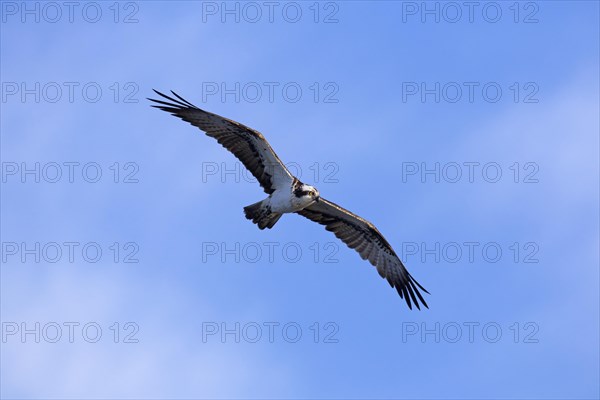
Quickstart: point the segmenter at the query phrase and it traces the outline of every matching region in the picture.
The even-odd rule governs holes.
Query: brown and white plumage
[[[355,249],[363,259],[368,259],[371,264],[376,267],[379,275],[387,280],[390,286],[394,287],[410,308],[412,308],[411,301],[420,309],[419,301],[426,307],[428,307],[419,290],[429,293],[410,275],[391,246],[373,224],[332,202],[322,198],[319,201],[297,212],[299,214],[313,221],[325,226],[325,229],[332,232],[349,247]]]
[[[253,175],[267,194],[272,194],[276,188],[292,185],[293,177],[279,158],[261,133],[237,122],[200,109],[172,92],[176,99],[154,90],[155,92],[171,102],[161,100],[149,99],[159,104],[153,106],[180,118],[199,128],[209,136],[214,138],[224,147],[235,155]]]
[[[173,92],[174,98],[154,91],[168,101],[149,99],[159,104],[152,106],[168,112],[194,125],[216,140],[236,156],[254,176],[269,196],[264,200],[244,208],[246,217],[256,223],[260,229],[272,228],[284,213],[296,213],[322,225],[328,230],[332,232],[349,247],[355,249],[363,259],[367,259],[399,294],[412,310],[412,303],[420,310],[420,303],[428,307],[419,290],[429,293],[410,275],[391,246],[372,223],[329,201],[321,198],[317,189],[301,182],[289,172],[261,133],[239,123],[200,109]]]

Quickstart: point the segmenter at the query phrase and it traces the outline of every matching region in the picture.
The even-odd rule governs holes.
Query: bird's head
[[[306,184],[303,184],[294,191],[294,195],[299,198],[310,201],[310,203],[314,202],[318,202],[320,199],[320,194],[318,190],[314,187]]]

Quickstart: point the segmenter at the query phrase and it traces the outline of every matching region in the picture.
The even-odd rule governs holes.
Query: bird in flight
[[[325,226],[325,229],[332,232],[349,247],[356,250],[362,258],[369,261],[406,302],[411,310],[413,304],[420,310],[420,303],[429,308],[419,290],[429,293],[411,276],[389,243],[372,223],[330,201],[321,197],[318,190],[314,187],[303,183],[289,172],[261,133],[237,122],[200,109],[173,92],[174,98],[154,90],[163,100],[148,99],[158,104],[151,105],[167,112],[197,127],[209,136],[214,138],[244,164],[269,196],[265,199],[244,208],[245,216],[261,229],[272,228],[284,213],[295,213]]]

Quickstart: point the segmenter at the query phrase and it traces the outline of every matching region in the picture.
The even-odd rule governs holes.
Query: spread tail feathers
[[[282,214],[278,213],[273,213],[268,205],[263,205],[263,201],[261,201],[245,207],[244,208],[244,212],[247,219],[252,220],[252,222],[258,225],[259,229],[263,230],[263,229],[267,228],[271,229],[280,218],[281,218]]]

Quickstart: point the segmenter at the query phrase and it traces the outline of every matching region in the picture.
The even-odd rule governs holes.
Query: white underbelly
[[[296,211],[292,205],[290,193],[285,193],[281,191],[276,191],[269,197],[269,204],[272,212],[283,213],[290,213]]]
[[[308,206],[314,202],[314,200],[306,196],[298,198],[290,191],[285,190],[281,191],[275,191],[268,199],[270,208],[272,212],[283,213],[292,213],[300,210]]]

